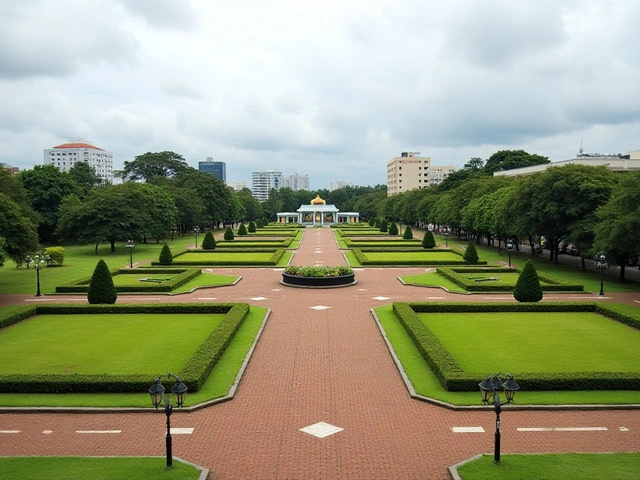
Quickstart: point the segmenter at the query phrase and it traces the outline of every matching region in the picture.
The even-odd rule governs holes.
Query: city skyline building
[[[44,164],[52,164],[65,173],[78,162],[85,162],[94,168],[96,175],[104,182],[113,183],[113,156],[112,152],[107,151],[94,145],[90,142],[83,139],[73,139],[65,143],[43,151]]]
[[[296,173],[292,175],[282,175],[282,187],[286,187],[290,188],[295,191],[304,190],[309,190],[309,179],[308,175],[300,175]]]
[[[353,183],[348,181],[336,181],[332,180],[331,182],[330,180],[329,191],[332,191],[340,189],[341,189],[348,186],[353,186]]]
[[[219,161],[214,161],[212,157],[206,157],[206,161],[198,161],[198,170],[208,173],[214,176],[224,182],[226,182],[226,163]]]
[[[387,195],[390,196],[412,190],[425,188],[433,184],[439,184],[451,173],[456,171],[455,166],[431,166],[431,157],[421,157],[419,152],[402,152],[400,156],[394,158],[387,163]]]
[[[253,197],[261,201],[267,201],[269,192],[272,188],[279,189],[282,185],[282,172],[271,170],[266,170],[264,171],[252,172],[252,187],[251,189]]]

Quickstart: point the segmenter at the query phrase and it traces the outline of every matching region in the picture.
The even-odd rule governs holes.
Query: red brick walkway
[[[280,273],[271,268],[259,269],[215,269],[221,273],[240,273],[244,278],[237,286],[197,291],[187,296],[167,297],[171,302],[213,297],[223,301],[245,301],[270,307],[273,311],[234,400],[196,412],[172,416],[172,427],[195,427],[193,435],[173,435],[175,455],[210,468],[214,479],[447,479],[446,467],[478,453],[493,451],[494,412],[455,412],[410,399],[369,311],[370,307],[400,300],[463,300],[508,299],[503,295],[485,296],[451,295],[440,290],[403,286],[395,276],[424,269],[367,269],[357,272],[357,286],[327,290],[309,290],[280,286]],[[16,434],[0,433],[0,455],[164,455],[164,416],[154,413],[121,414],[0,414],[0,430],[21,430]],[[525,412],[520,410],[503,414],[503,452],[607,452],[640,450],[640,411]],[[308,229],[292,263],[335,265],[344,263],[330,229]],[[323,421],[345,430],[321,440],[298,429]],[[606,427],[607,431],[557,432],[518,432],[520,427]],[[452,433],[455,426],[483,426],[486,433]],[[122,430],[120,434],[78,434],[76,430]],[[33,297],[5,296],[2,303],[20,303]],[[638,295],[612,295],[612,299],[633,303]],[[118,301],[146,301],[122,296]],[[321,305],[331,307],[323,311],[308,308]],[[390,300],[374,300],[379,295]]]

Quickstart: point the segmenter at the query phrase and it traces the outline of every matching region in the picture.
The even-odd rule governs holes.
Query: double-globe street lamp
[[[41,256],[37,254],[32,258],[28,255],[24,258],[28,269],[30,264],[33,263],[36,271],[37,281],[37,290],[36,297],[42,297],[40,286],[40,269],[45,266],[49,266],[51,259],[50,255]]]
[[[130,268],[133,268],[132,256],[132,252],[135,247],[135,243],[134,240],[128,240],[126,244],[126,248],[129,250],[130,264]]]
[[[193,229],[195,236],[195,247],[197,250],[198,246],[198,236],[200,232],[201,231],[199,226],[197,226]]]
[[[599,296],[603,296],[604,294],[603,286],[604,280],[604,270],[609,266],[604,253],[600,251],[594,258],[595,263],[596,267],[600,269],[601,276],[601,280]]]
[[[508,258],[509,258],[508,262],[508,266],[511,267],[511,256],[513,251],[515,251],[515,244],[510,239],[506,245],[506,248],[508,252]]]
[[[173,409],[169,395],[165,394],[165,389],[161,383],[159,376],[148,390],[151,397],[153,406],[157,409],[164,401],[164,410],[167,419],[166,423],[167,427],[166,440],[166,464],[167,468],[172,468],[172,443],[170,419]],[[182,407],[185,399],[188,388],[180,379],[178,376],[168,373],[168,378],[174,377],[175,382],[171,388],[171,392],[174,396],[175,402],[178,407]]]
[[[500,426],[500,419],[501,407],[512,402],[516,392],[520,388],[511,374],[507,375],[507,381],[503,383],[499,373],[487,378],[479,384],[482,401],[486,404],[493,404],[496,415],[496,426],[494,446],[494,463],[500,463],[500,443],[501,439]],[[502,402],[499,395],[499,390],[503,390],[505,395],[506,401]]]

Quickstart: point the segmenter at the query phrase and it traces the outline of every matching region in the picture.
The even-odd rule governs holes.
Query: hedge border
[[[406,260],[389,261],[375,260],[369,260],[360,248],[353,248],[352,251],[355,255],[359,263],[364,266],[367,265],[420,265],[420,266],[427,265],[470,265],[462,260],[462,256],[457,251],[443,249],[438,251],[446,251],[461,256],[460,262],[455,260],[443,261]],[[367,249],[366,252],[386,252],[384,251],[397,252],[401,250],[395,249],[386,250],[378,248],[379,249]],[[487,261],[480,261],[473,265],[486,265]],[[410,249],[411,252],[421,251],[423,250],[418,250]]]
[[[39,314],[66,314],[153,313],[201,313],[226,314],[224,318],[210,333],[201,345],[197,347],[193,354],[178,374],[191,391],[196,391],[200,389],[249,313],[250,305],[242,303],[221,303],[219,304],[183,304],[137,305],[133,304],[95,305],[40,305],[27,307],[0,317],[0,327],[5,327]],[[108,393],[145,392],[157,372],[126,375],[92,374],[22,374],[0,375],[0,381],[5,382],[5,393]]]
[[[504,267],[470,268],[439,267],[437,273],[469,292],[513,292],[515,289],[515,285],[494,285],[479,283],[475,282],[464,277],[463,274],[476,273],[521,273],[520,269]],[[550,285],[541,285],[542,291],[547,292],[580,292],[584,291],[584,286],[582,285],[561,281],[545,274],[538,273],[538,278]]]
[[[640,311],[636,316],[630,315],[614,305],[576,302],[536,303],[418,303],[395,302],[393,306],[393,312],[405,329],[424,359],[447,391],[475,391],[480,380],[487,376],[487,372],[464,372],[455,360],[433,332],[418,317],[417,313],[451,312],[592,312],[601,314],[613,320],[622,322],[640,330]],[[526,390],[640,390],[640,373],[616,372],[519,372],[516,377],[520,387]]]
[[[402,245],[395,246],[385,245],[380,248],[412,248],[412,245],[406,245],[409,243],[415,243],[417,248],[418,247],[422,249],[421,241],[417,239],[406,240],[401,237],[398,239],[391,239],[369,240],[366,241],[362,240],[353,240],[348,237],[343,239],[345,243],[348,247],[359,248],[378,248],[378,245],[369,245],[374,243],[402,243]]]
[[[257,253],[266,253],[273,252],[273,254],[269,260],[257,261],[244,260],[226,261],[217,261],[213,260],[209,261],[176,261],[175,258],[187,253],[208,254],[216,254],[216,251],[188,250],[183,250],[175,255],[172,265],[187,266],[275,266],[282,257],[286,251],[283,247],[276,249],[266,249],[263,251]],[[235,252],[232,250],[225,250],[225,253],[251,253],[251,251],[241,250]],[[150,264],[153,266],[161,264],[155,261]]]
[[[163,268],[159,268],[147,269],[143,268],[131,269],[114,269],[110,271],[112,276],[118,275],[135,274],[178,274],[169,280],[159,283],[144,284],[133,286],[116,286],[117,293],[135,293],[170,292],[180,287],[201,274],[201,270],[196,268],[166,268],[166,264]],[[91,281],[91,277],[86,277],[60,286],[56,286],[56,293],[87,293],[89,289],[89,285]]]
[[[219,248],[227,249],[230,248],[245,249],[262,248],[285,248],[289,246],[293,241],[293,237],[289,237],[282,240],[256,239],[246,240],[244,236],[236,240],[227,241],[221,240],[216,243],[216,249]],[[255,243],[258,245],[250,245],[234,246],[233,244],[239,242],[246,242]],[[273,245],[263,246],[259,244],[270,243],[275,244]]]

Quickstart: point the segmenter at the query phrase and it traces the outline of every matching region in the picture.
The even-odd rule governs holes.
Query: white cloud
[[[312,188],[327,187],[330,180],[346,180],[358,184],[385,183],[386,162],[404,150],[420,151],[435,163],[461,166],[474,156],[486,158],[500,149],[523,149],[559,160],[574,156],[582,140],[587,151],[627,151],[639,148],[636,133],[640,127],[640,56],[633,40],[639,7],[632,1],[607,2],[595,0],[521,2],[460,0],[456,2],[372,0],[308,2],[241,0],[224,4],[204,0],[88,2],[78,0],[38,1],[0,3],[4,23],[0,38],[0,141],[4,142],[0,161],[27,168],[41,162],[42,150],[80,135],[113,152],[117,165],[147,151],[173,150],[184,155],[192,166],[208,156],[227,162],[228,179],[251,181],[251,171],[272,168],[288,173],[310,174]]]

